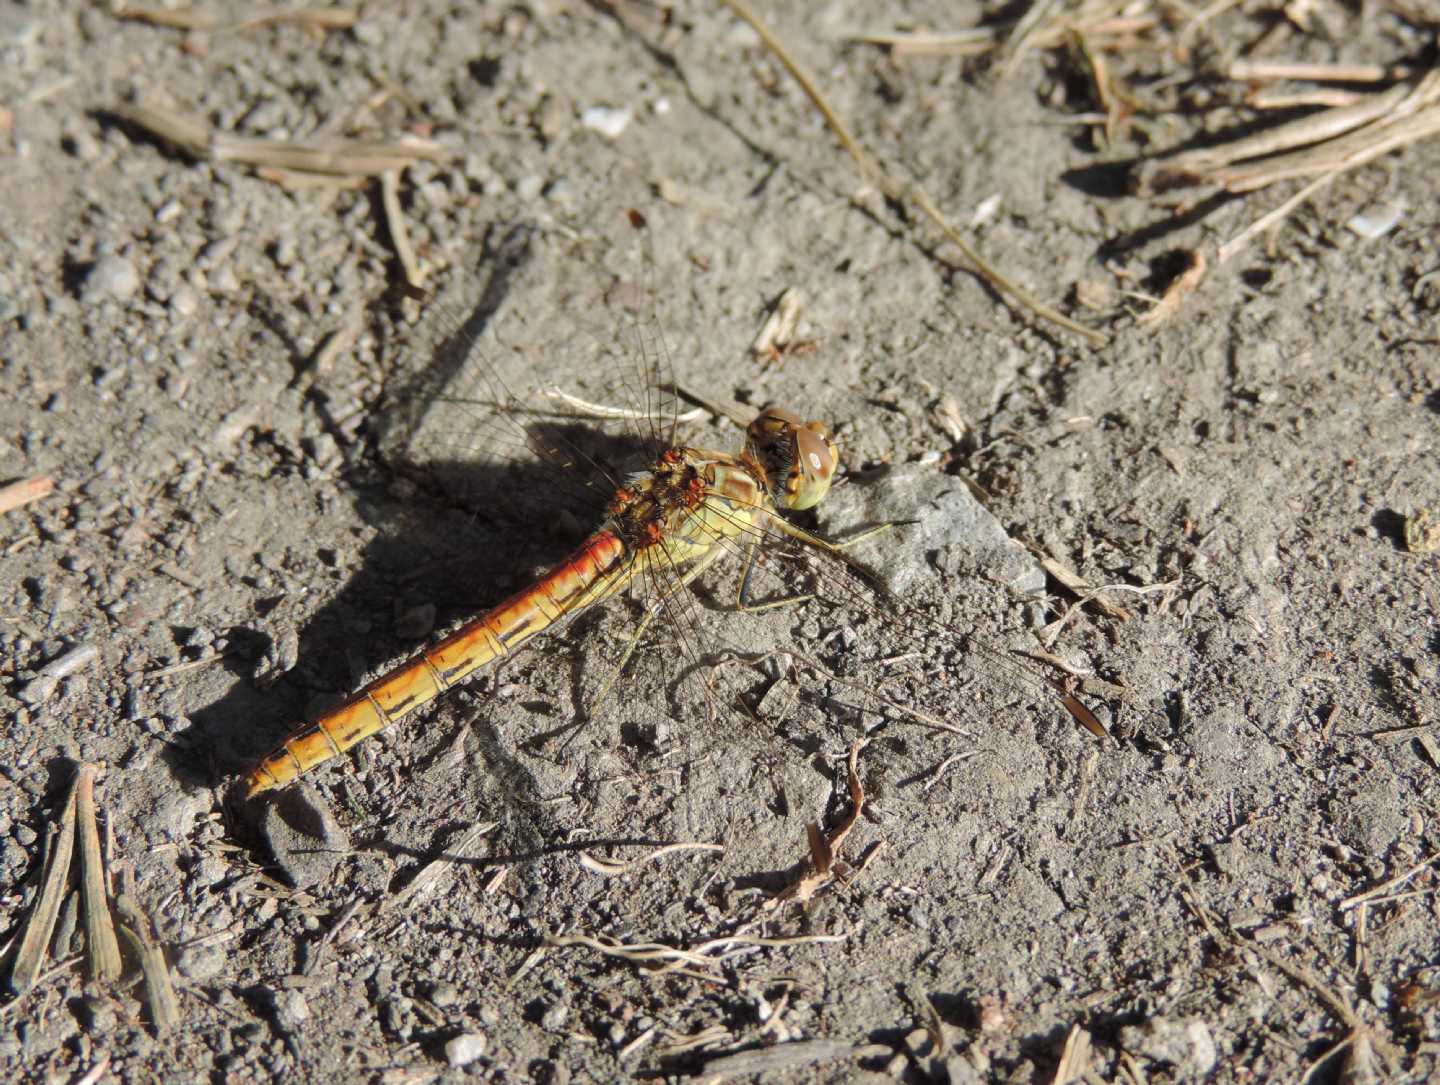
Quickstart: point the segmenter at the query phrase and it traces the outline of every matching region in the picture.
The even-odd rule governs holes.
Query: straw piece
[[[0,488],[0,513],[8,512],[48,496],[54,490],[54,480],[48,476],[38,476],[15,482]]]
[[[116,897],[115,908],[122,922],[121,931],[127,938],[139,961],[144,979],[147,1002],[152,1020],[158,1034],[162,1035],[177,1028],[180,1022],[179,1005],[163,950],[153,939],[153,927],[148,917],[139,907],[130,892],[124,890]]]
[[[68,877],[74,845],[78,783],[78,779],[70,791],[60,815],[60,828],[52,839],[40,896],[27,924],[13,964],[10,985],[12,991],[17,997],[27,993],[36,982],[51,939]]]
[[[346,176],[379,176],[389,170],[401,169],[417,160],[444,161],[450,152],[434,141],[410,137],[392,141],[349,140],[332,138],[286,141],[254,138],[216,132],[205,118],[172,110],[143,106],[116,106],[113,114],[176,146],[195,157],[283,170]]]
[[[80,836],[82,901],[86,934],[86,948],[92,979],[116,981],[122,973],[122,965],[113,920],[109,911],[95,810],[94,789],[96,770],[93,765],[81,764],[77,778],[77,815]]]

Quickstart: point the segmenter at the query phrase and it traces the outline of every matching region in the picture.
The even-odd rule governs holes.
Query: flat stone
[[[82,289],[82,300],[88,304],[98,304],[107,300],[126,301],[133,297],[140,287],[140,278],[133,263],[122,257],[113,254],[102,257],[94,264],[86,275]]]
[[[301,783],[279,791],[266,805],[259,827],[282,874],[293,887],[304,889],[314,886],[329,878],[343,858],[350,852],[350,840],[319,793],[311,786]]]
[[[447,1041],[444,1047],[444,1053],[448,1064],[453,1068],[463,1067],[479,1059],[484,1054],[486,1043],[485,1035],[475,1033],[462,1033]]]
[[[853,480],[835,490],[822,505],[827,530],[841,535],[886,521],[909,521],[871,542],[862,543],[855,549],[856,556],[876,573],[890,592],[903,597],[956,558],[1022,595],[1038,593],[1044,590],[1045,574],[1032,555],[1009,537],[1001,523],[975,498],[962,480],[945,474],[932,465],[902,464],[867,478]],[[884,565],[866,560],[873,547],[883,548]]]

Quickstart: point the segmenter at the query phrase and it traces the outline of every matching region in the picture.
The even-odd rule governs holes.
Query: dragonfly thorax
[[[657,459],[654,468],[632,474],[614,494],[607,510],[610,526],[633,550],[652,545],[673,534],[705,500],[708,489],[713,483],[713,471],[689,449],[670,448]]]
[[[802,422],[799,416],[783,408],[768,407],[747,428],[745,457],[756,464],[764,474],[769,492],[776,504],[789,509],[806,509],[814,506],[828,494],[839,459],[838,449],[825,424],[818,421]]]

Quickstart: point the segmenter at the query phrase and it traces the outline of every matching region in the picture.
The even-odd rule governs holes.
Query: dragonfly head
[[[746,450],[763,468],[770,483],[773,497],[778,504],[791,509],[806,509],[814,506],[828,493],[839,459],[839,451],[826,426],[818,421],[803,422],[797,414],[781,408],[768,407],[747,428]]]

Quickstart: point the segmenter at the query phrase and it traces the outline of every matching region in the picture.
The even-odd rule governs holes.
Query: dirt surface
[[[62,909],[58,969],[0,1009],[0,1078],[16,1081],[306,1081],[583,1081],[638,1077],[1052,1082],[1063,1051],[1088,1037],[1098,1081],[1226,1081],[1363,1079],[1365,1051],[1392,1081],[1430,1080],[1437,1072],[1436,764],[1424,746],[1438,703],[1437,557],[1405,548],[1405,517],[1440,502],[1436,144],[1419,144],[1341,179],[1272,236],[1208,275],[1168,321],[1137,324],[1194,249],[1233,237],[1282,196],[1213,201],[1197,211],[1125,193],[1129,163],[1250,115],[1218,107],[1243,93],[1212,73],[1263,37],[1270,56],[1383,63],[1420,57],[1425,37],[1382,5],[1326,8],[1308,36],[1274,13],[1227,11],[1190,38],[1189,68],[1150,44],[1110,56],[1113,67],[1174,109],[1140,119],[1097,152],[1091,90],[1074,53],[1031,51],[1002,79],[994,59],[900,58],[844,40],[851,31],[978,25],[993,11],[914,3],[897,24],[856,3],[787,9],[774,24],[875,155],[914,179],[1021,284],[1114,338],[1097,351],[1002,304],[933,231],[868,190],[793,81],[734,17],[701,8],[627,23],[581,4],[369,4],[354,30],[312,34],[294,25],[199,35],[112,19],[100,6],[7,4],[0,13],[0,367],[0,476],[54,478],[55,493],[0,518],[0,917],[13,940],[37,895],[46,839],[80,760],[105,763],[98,803],[174,967],[182,1025],[157,1038],[138,985],[86,982],[73,904]],[[831,533],[895,515],[920,520],[857,547],[898,595],[849,606],[814,568],[796,579],[830,598],[750,616],[732,614],[735,571],[715,569],[685,606],[690,650],[647,636],[618,695],[587,723],[583,714],[636,615],[623,601],[572,625],[271,801],[243,802],[236,778],[288,731],[436,633],[502,599],[594,526],[556,508],[543,474],[507,465],[435,409],[475,381],[443,370],[442,328],[466,321],[516,390],[554,386],[604,403],[616,384],[601,352],[639,308],[686,386],[751,405],[779,402],[836,424],[849,476],[811,522]],[[114,112],[140,101],[197,113],[225,132],[270,137],[430,135],[448,156],[405,171],[399,197],[435,306],[403,302],[379,189],[292,188],[169,149]],[[1098,741],[1002,661],[1040,635],[1082,674],[1116,741]],[[802,905],[773,899],[799,875],[810,821],[833,833],[853,809],[845,759],[866,734],[856,765],[867,803],[838,854],[848,868]],[[790,286],[806,295],[798,348],[762,359],[748,349],[770,306]],[[1078,600],[1005,537],[1036,543],[1128,609],[1128,621]],[[702,412],[685,441],[734,448],[739,430]],[[1366,240],[1346,221],[1386,206],[1402,209],[1394,230]],[[627,208],[648,218],[654,254],[637,262]],[[631,960],[615,950],[650,943],[690,954]]]

